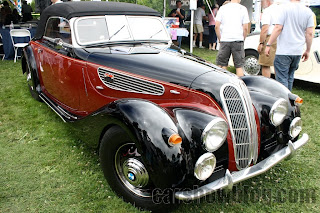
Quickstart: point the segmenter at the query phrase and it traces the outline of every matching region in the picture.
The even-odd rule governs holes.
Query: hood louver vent
[[[112,89],[129,92],[146,94],[151,95],[157,95],[159,96],[164,94],[164,88],[162,85],[149,81],[123,74],[110,70],[99,68],[98,70],[98,74],[100,78],[101,81],[108,87]]]

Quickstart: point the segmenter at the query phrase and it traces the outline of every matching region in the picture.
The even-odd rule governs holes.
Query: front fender
[[[103,136],[105,130],[110,126],[117,125],[124,129],[132,140],[135,142],[139,152],[148,171],[151,179],[156,187],[164,188],[176,186],[182,182],[186,173],[186,165],[183,155],[183,149],[180,144],[178,145],[172,146],[168,144],[168,136],[174,133],[178,133],[177,126],[170,116],[159,106],[151,102],[140,99],[121,99],[107,105],[91,115],[73,123],[79,133],[85,136],[84,140],[96,141]],[[91,138],[87,137],[89,134]]]
[[[260,119],[261,139],[260,154],[261,152],[260,159],[261,160],[265,158],[282,148],[290,140],[294,141],[298,138],[292,139],[288,134],[290,125],[292,121],[295,117],[300,116],[300,107],[295,105],[295,100],[298,96],[293,94],[284,86],[278,82],[272,79],[259,76],[247,76],[241,78],[247,86],[253,103]],[[288,104],[288,112],[282,124],[276,127],[271,123],[269,115],[273,104],[280,98],[287,100]]]
[[[245,77],[241,77],[241,78],[244,82],[250,91],[253,91],[265,94],[274,97],[288,99],[288,97],[291,92],[284,86],[280,83],[273,79],[264,77],[262,76],[243,76]]]
[[[179,127],[179,131],[184,132],[178,134],[183,135],[188,143],[183,143],[182,146],[186,154],[188,159],[187,164],[188,173],[193,176],[194,171],[194,167],[197,161],[201,155],[208,152],[204,149],[202,139],[201,141],[203,131],[205,128],[216,116],[208,114],[203,112],[186,109],[177,109],[174,111]],[[212,176],[207,180],[210,181],[216,178],[224,175],[224,171],[228,168],[229,157],[228,146],[228,139],[226,139],[222,146],[217,150],[213,152],[217,160],[216,164],[216,168]],[[199,181],[193,177],[194,183],[199,185]],[[231,141],[231,136],[229,132],[228,137]]]
[[[182,145],[170,146],[166,140],[167,138],[165,134],[168,132],[175,133],[179,133],[176,125],[170,116],[162,108],[151,102],[143,100],[133,99],[116,101],[112,107],[119,113],[120,118],[126,123],[135,134],[137,138],[137,147],[150,174],[152,180],[155,185],[162,188],[169,187],[173,187],[178,184],[183,180],[185,173],[185,162],[183,158],[183,150],[181,146]]]

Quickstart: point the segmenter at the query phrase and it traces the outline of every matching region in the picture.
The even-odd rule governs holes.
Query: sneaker
[[[202,46],[199,46],[199,48],[204,49],[206,47]]]
[[[196,48],[198,46],[194,45],[193,44],[193,48]]]

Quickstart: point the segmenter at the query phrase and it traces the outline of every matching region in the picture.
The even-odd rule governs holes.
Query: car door
[[[79,107],[79,88],[83,82],[82,71],[85,67],[85,64],[78,60],[75,60],[72,56],[72,46],[70,26],[68,20],[60,17],[50,17],[47,22],[44,36],[42,40],[43,44],[43,48],[39,51],[39,56],[41,63],[40,69],[44,90],[50,98],[57,102],[69,110],[77,110]]]

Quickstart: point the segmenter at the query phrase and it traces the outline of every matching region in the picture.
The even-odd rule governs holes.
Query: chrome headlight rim
[[[302,121],[300,117],[295,117],[291,122],[289,129],[289,136],[293,139],[297,137],[300,133],[302,129]],[[298,127],[296,126],[300,121],[300,131],[299,129],[298,133],[293,134],[293,130]]]
[[[215,169],[216,165],[216,158],[213,153],[208,152],[200,156],[197,161],[194,168],[194,176],[199,180],[203,181],[207,179],[211,176]],[[203,166],[206,162],[210,161],[213,160],[213,165],[211,165],[212,170],[205,175],[206,176],[201,175],[202,169],[203,171]]]
[[[277,100],[273,105],[271,109],[269,114],[269,118],[272,124],[276,127],[283,123],[288,112],[288,101],[284,100],[286,99],[281,98]],[[274,117],[273,119],[274,113],[280,108],[278,107],[282,105],[283,103],[283,107],[284,105],[286,109],[286,113],[284,113],[283,117],[277,122],[275,122]]]
[[[211,121],[209,122],[203,131],[201,136],[201,140],[203,144],[203,148],[207,151],[209,152],[213,152],[219,149],[222,145],[226,139],[227,138],[228,130],[228,125],[226,121],[220,117],[216,117]],[[209,142],[207,141],[206,140],[207,136],[211,129],[212,130],[219,122],[222,122],[225,126],[225,133],[223,137],[221,139],[216,147],[212,149],[208,148],[207,143]]]

